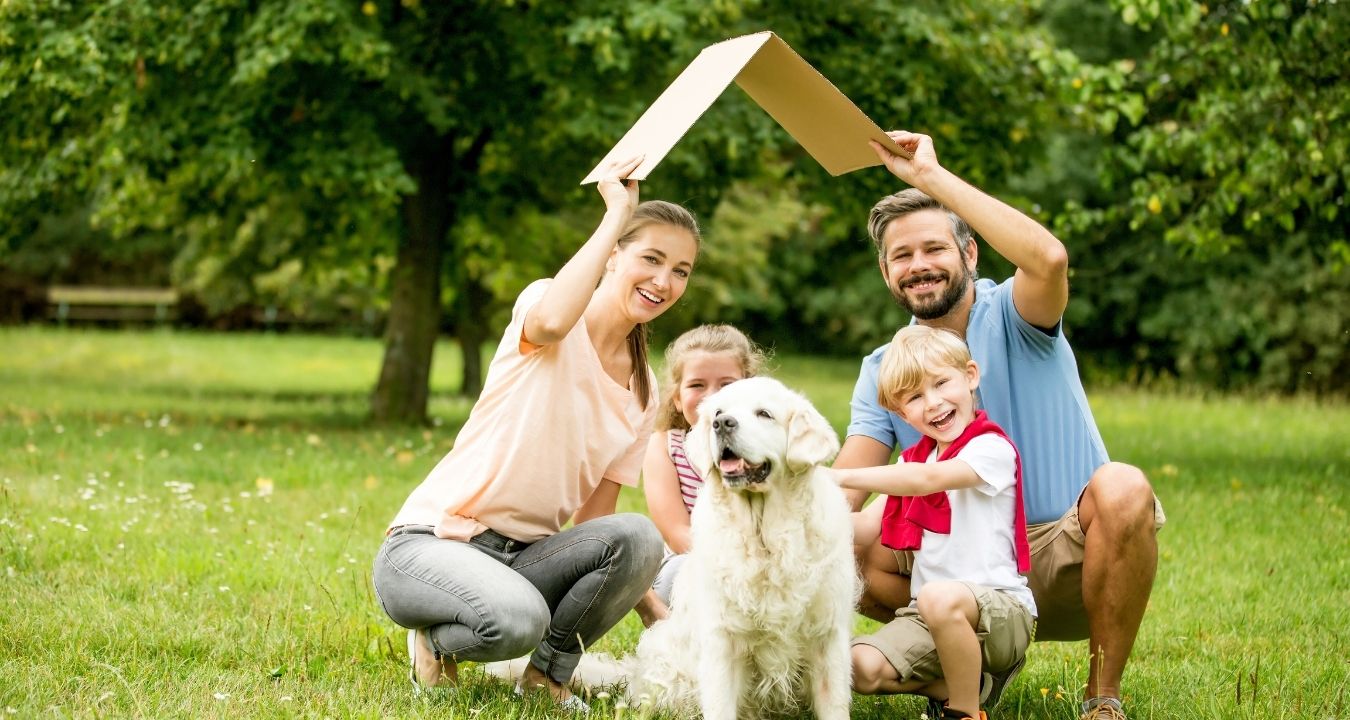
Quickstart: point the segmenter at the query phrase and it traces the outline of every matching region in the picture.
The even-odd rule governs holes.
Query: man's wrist
[[[941,196],[947,188],[951,186],[951,180],[955,179],[959,180],[954,174],[944,168],[939,163],[934,163],[917,168],[911,185],[927,194],[940,202],[946,203]]]

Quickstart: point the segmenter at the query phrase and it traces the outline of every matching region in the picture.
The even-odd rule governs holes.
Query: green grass
[[[401,632],[382,615],[370,591],[369,566],[385,525],[408,492],[449,448],[469,406],[451,396],[459,366],[453,346],[437,348],[431,429],[365,426],[366,397],[378,373],[381,351],[378,341],[320,337],[0,328],[0,717],[550,717],[547,707],[514,701],[507,687],[469,670],[460,696],[426,705],[407,694]],[[1111,390],[1089,393],[1113,457],[1145,468],[1168,510],[1157,585],[1124,683],[1132,718],[1350,718],[1350,491],[1350,407],[1310,401],[1167,395]],[[1037,643],[995,718],[1070,718],[1087,668],[1087,643]],[[786,356],[777,360],[777,375],[807,393],[842,431],[857,362]],[[855,698],[855,718],[917,717],[921,706],[915,698]],[[632,648],[640,626],[631,615],[597,648],[619,653]],[[598,718],[643,715],[597,699]],[[624,491],[624,509],[642,509],[640,493]]]

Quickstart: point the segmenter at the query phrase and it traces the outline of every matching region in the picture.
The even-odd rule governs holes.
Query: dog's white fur
[[[699,421],[686,435],[686,454],[705,482],[692,514],[692,548],[674,585],[670,616],[643,633],[635,653],[618,661],[602,653],[586,653],[571,681],[574,690],[583,691],[627,684],[628,699],[683,713],[700,712],[706,720],[792,713],[809,705],[819,720],[848,718],[851,696],[849,634],[860,585],[853,559],[851,519],[843,494],[823,467],[839,451],[839,439],[822,415],[803,396],[768,378],[751,378],[734,383],[705,399],[699,409]],[[754,484],[721,470],[724,449],[763,473]],[[527,659],[487,664],[489,674],[518,681]],[[748,466],[730,459],[728,470],[743,470]]]
[[[687,435],[686,453],[705,483],[692,513],[692,551],[674,585],[672,614],[643,634],[634,657],[625,663],[632,698],[649,695],[656,707],[700,711],[706,720],[770,714],[810,707],[821,720],[848,718],[851,696],[849,633],[860,587],[851,548],[852,529],[846,500],[823,466],[839,451],[839,441],[831,427],[806,398],[770,378],[751,378],[731,384],[703,401],[698,422]],[[753,466],[769,465],[761,482],[751,484],[738,476],[736,460],[718,462],[726,450]]]

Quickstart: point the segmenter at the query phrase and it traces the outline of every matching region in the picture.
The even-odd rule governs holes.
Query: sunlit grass
[[[515,702],[508,687],[470,672],[459,696],[427,705],[408,697],[401,632],[382,615],[370,591],[369,566],[385,525],[409,491],[450,447],[469,405],[452,397],[460,365],[453,345],[438,346],[431,413],[440,423],[427,428],[375,428],[364,425],[367,397],[378,372],[382,348],[376,340],[278,335],[63,331],[45,328],[0,329],[0,717],[550,717],[546,707]],[[1180,397],[1112,390],[1090,394],[1113,456],[1148,471],[1169,511],[1157,586],[1124,684],[1132,718],[1342,718],[1350,716],[1350,635],[1349,408],[1303,400]],[[1086,643],[1038,643],[995,718],[1071,718],[1087,664]],[[776,374],[809,395],[841,431],[846,421],[857,361],[778,357]],[[857,697],[855,718],[918,717],[917,699]],[[597,648],[619,653],[633,647],[640,627],[632,615]],[[609,698],[595,700],[597,717],[642,716],[642,708],[618,709]],[[623,508],[641,510],[640,493],[624,492]]]

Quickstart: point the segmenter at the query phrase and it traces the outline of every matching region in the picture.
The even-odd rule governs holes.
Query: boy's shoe
[[[1127,720],[1120,700],[1116,698],[1102,697],[1095,697],[1083,702],[1080,720]]]
[[[1021,670],[1025,662],[1025,655],[1011,667],[998,673],[982,673],[980,688],[980,698],[982,706],[991,709],[997,706],[1005,689]]]

